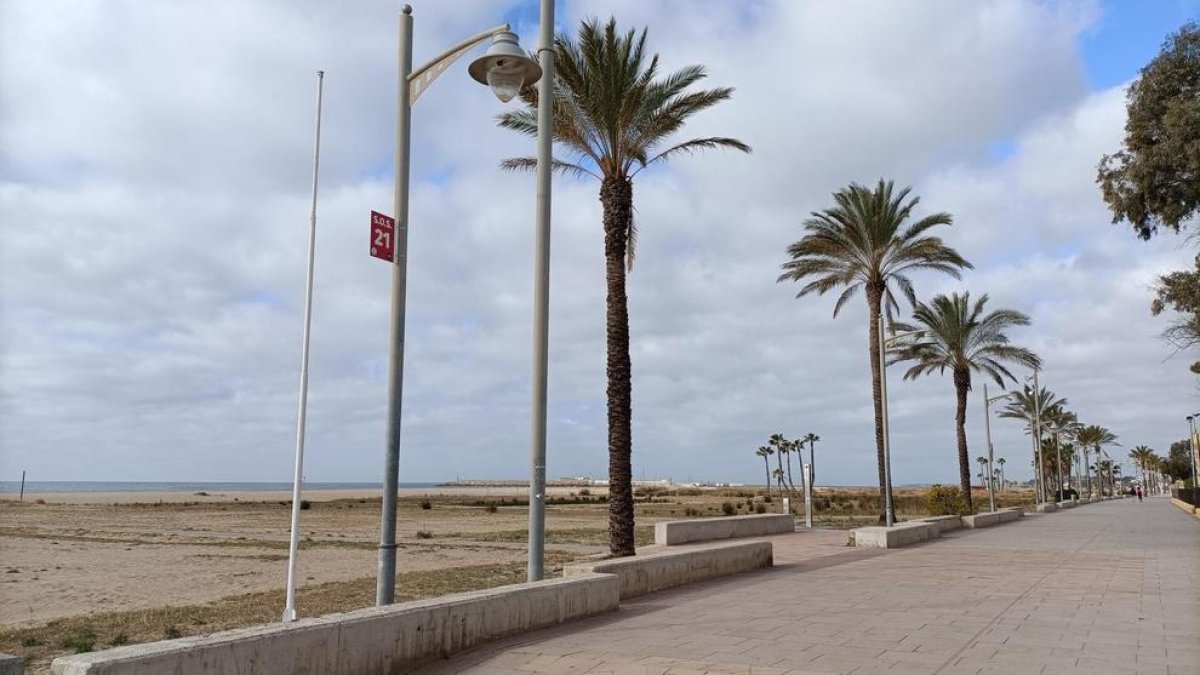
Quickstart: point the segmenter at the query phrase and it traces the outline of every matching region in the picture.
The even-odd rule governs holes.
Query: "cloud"
[[[390,270],[366,254],[368,212],[390,212],[395,6],[381,2],[342,7],[257,0],[236,5],[7,3],[0,31],[10,57],[0,65],[0,449],[0,474],[67,479],[289,479],[292,456],[304,281],[315,69],[327,74],[314,314],[307,474],[311,480],[370,480],[380,476],[386,391]],[[650,28],[650,42],[669,68],[704,62],[712,84],[736,86],[734,99],[695,119],[686,132],[738,136],[754,146],[754,155],[703,155],[640,175],[634,191],[642,238],[629,286],[633,343],[635,471],[639,476],[759,481],[755,449],[771,432],[818,433],[822,481],[870,485],[875,474],[864,308],[858,301],[833,320],[831,298],[793,299],[795,289],[774,283],[785,246],[800,236],[800,222],[847,182],[892,177],[915,188],[926,208],[956,215],[946,237],[978,265],[963,281],[920,276],[920,295],[967,289],[1032,314],[1035,325],[1013,336],[1044,355],[1046,383],[1077,405],[1082,419],[1111,427],[1124,441],[1166,448],[1179,416],[1161,402],[1193,395],[1185,363],[1154,337],[1161,324],[1146,312],[1154,275],[1187,265],[1190,253],[1168,236],[1143,245],[1109,220],[1092,181],[1098,156],[1117,147],[1124,115],[1121,89],[1088,93],[1078,55],[1080,35],[1098,15],[1092,3],[702,3],[578,2],[560,8],[560,29],[592,14]],[[415,107],[402,480],[527,475],[530,395],[533,179],[497,170],[501,158],[532,154],[532,140],[494,127],[499,105],[456,64]],[[551,314],[549,475],[606,474],[603,258],[596,184],[555,179]],[[904,384],[893,370],[891,390],[897,482],[954,481],[952,386],[945,377]],[[535,39],[525,4],[416,2],[416,61],[511,15],[527,49]],[[1011,476],[1028,474],[1027,442],[1011,424],[996,422],[992,429]],[[976,390],[968,429],[974,454],[983,447]],[[1013,150],[998,160],[989,150],[999,141]]]

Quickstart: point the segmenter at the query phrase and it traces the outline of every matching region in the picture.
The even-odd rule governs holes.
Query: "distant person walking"
[[[1141,503],[1143,499],[1143,489],[1141,485],[1136,486],[1136,493],[1139,503]]]

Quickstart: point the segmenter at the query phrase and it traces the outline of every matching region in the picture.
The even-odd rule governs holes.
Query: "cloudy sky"
[[[636,477],[761,482],[763,467],[753,451],[770,433],[817,433],[819,482],[869,485],[876,475],[863,301],[832,318],[833,297],[794,299],[794,288],[774,283],[784,253],[808,212],[831,205],[830,193],[848,183],[890,178],[914,188],[926,209],[950,211],[956,224],[942,234],[977,266],[962,279],[916,277],[919,296],[966,289],[1032,315],[1033,325],[1011,336],[1045,358],[1044,383],[1069,400],[1083,421],[1110,427],[1126,447],[1144,443],[1162,451],[1185,434],[1184,416],[1200,407],[1190,361],[1155,337],[1166,322],[1147,313],[1155,275],[1187,266],[1195,252],[1174,234],[1144,243],[1110,220],[1094,183],[1097,159],[1120,146],[1125,87],[1169,33],[1200,10],[1200,2],[876,1],[872,2],[560,1],[559,29],[573,30],[584,17],[614,15],[623,26],[645,26],[666,67],[706,64],[711,84],[737,87],[732,100],[694,119],[687,134],[736,136],[754,146],[754,155],[700,155],[639,176],[634,193],[641,231],[637,266],[629,278],[634,374],[634,464]],[[296,418],[316,69],[326,74],[306,476],[313,481],[378,480],[383,456],[390,270],[366,253],[370,210],[391,211],[397,3],[274,0],[150,3],[131,0],[0,0],[0,443],[0,479],[85,480],[290,480]],[[533,141],[495,127],[501,105],[457,64],[415,106],[408,329],[401,481],[528,476],[533,178],[499,171],[502,158],[533,153]],[[555,178],[552,257],[549,476],[606,474],[603,261],[596,183]],[[953,388],[948,376],[903,383],[891,370],[894,476],[897,483],[954,481]],[[468,35],[507,19],[530,48],[537,31],[535,0],[413,0],[418,64]],[[992,435],[1012,477],[1029,477],[1029,442],[1011,420],[993,420]],[[979,389],[970,400],[968,432],[973,457],[984,449]]]

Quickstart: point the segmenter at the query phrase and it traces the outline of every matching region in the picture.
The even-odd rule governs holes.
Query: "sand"
[[[0,501],[0,626],[20,626],[89,613],[209,602],[231,595],[284,587],[290,523],[289,492],[229,492],[200,496],[189,493],[134,493],[37,494],[21,503]],[[471,504],[473,496],[520,497],[526,494],[521,488],[439,488],[407,491],[407,496],[436,493],[432,510],[421,509],[417,499],[402,501],[398,518],[399,572],[524,561],[527,509],[505,505],[493,513]],[[367,491],[339,490],[305,493],[314,506],[302,512],[301,528],[306,547],[299,552],[299,582],[301,586],[366,577],[376,574],[379,502]],[[598,530],[604,526],[605,504],[551,507],[546,518],[550,528]],[[551,548],[586,555],[605,549],[600,543],[559,545]]]
[[[130,492],[65,492],[25,493],[23,502],[35,502],[40,499],[47,503],[62,504],[89,504],[174,503],[197,502],[211,503],[232,501],[251,502],[270,502],[287,501],[291,499],[291,491],[234,491],[227,490],[203,495],[195,492],[142,491]],[[528,497],[528,488],[512,487],[432,487],[428,488],[402,488],[397,491],[401,498],[427,495]],[[342,499],[380,498],[380,490],[344,489],[340,490],[309,490],[303,492],[301,499],[324,502]],[[580,488],[553,487],[547,489],[547,495],[558,496],[579,492]],[[19,495],[15,492],[0,492],[0,500],[16,501]],[[606,494],[606,488],[589,488],[593,495]]]

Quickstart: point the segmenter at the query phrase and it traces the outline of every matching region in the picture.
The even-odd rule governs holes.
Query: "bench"
[[[773,545],[769,542],[747,542],[710,544],[679,550],[569,565],[564,568],[564,578],[570,578],[578,575],[599,574],[615,575],[619,580],[619,598],[624,600],[672,587],[773,566]]]
[[[671,546],[704,541],[761,536],[795,532],[795,520],[791,514],[755,514],[751,515],[708,518],[661,522],[655,524],[655,545]]]

